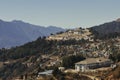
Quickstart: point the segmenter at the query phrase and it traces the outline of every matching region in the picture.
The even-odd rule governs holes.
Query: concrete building
[[[88,58],[82,61],[75,63],[75,70],[78,71],[82,72],[86,72],[90,70],[97,69],[95,68],[108,67],[112,65],[110,64],[114,63],[109,59],[103,58],[105,57],[102,57],[98,58]]]
[[[53,70],[46,70],[48,71],[40,72],[38,73],[38,77],[41,76],[52,75]]]

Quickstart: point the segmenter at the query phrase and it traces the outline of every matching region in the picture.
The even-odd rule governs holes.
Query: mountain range
[[[59,28],[60,27],[50,26],[47,27],[35,25],[28,23],[18,20],[14,20],[10,22],[5,21],[1,20],[0,21],[0,48],[8,48],[22,45],[28,42],[36,40],[38,37],[48,36],[52,33],[54,34],[61,31],[65,31],[65,29]]]
[[[51,35],[49,34],[54,34],[61,31],[65,31],[65,29],[53,26],[44,27],[44,26],[35,25],[28,23],[18,20],[14,20],[10,22],[6,21],[0,20],[0,48],[9,48],[22,45],[28,42],[34,41],[35,40],[40,37],[47,36]],[[102,39],[111,38],[115,37],[120,36],[120,18],[114,21],[109,22],[99,25],[91,27],[88,29],[96,36],[93,38]]]

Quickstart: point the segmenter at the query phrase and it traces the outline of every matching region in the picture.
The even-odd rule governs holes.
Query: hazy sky
[[[80,27],[90,27],[96,25],[98,25],[102,23],[111,21],[116,19],[120,17],[120,0],[0,0],[0,19],[7,21],[10,21],[15,19],[18,20],[22,20],[30,23],[39,25],[44,26],[54,25],[55,26],[67,28]]]

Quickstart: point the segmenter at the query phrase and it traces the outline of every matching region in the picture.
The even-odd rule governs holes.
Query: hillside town
[[[119,11],[120,5],[120,0],[0,0],[0,80],[120,80],[120,9]]]
[[[87,40],[87,39],[91,41],[93,41],[91,34],[91,31],[90,33],[88,29],[77,28],[73,30],[71,29],[72,30],[68,30],[65,32],[60,32],[56,34],[58,35],[54,34],[52,35],[47,38],[49,40],[66,40],[73,39],[78,40],[83,39]]]
[[[111,72],[120,66],[119,62],[115,61],[113,61],[110,57],[120,48],[120,40],[118,37],[110,40],[102,41],[100,40],[94,41],[93,37],[95,36],[93,35],[92,35],[88,29],[84,29],[78,28],[80,29],[70,30],[69,30],[65,32],[54,34],[53,34],[45,39],[49,41],[66,41],[73,40],[77,41],[77,42],[73,44],[73,43],[61,45],[55,45],[54,50],[51,54],[43,54],[39,57],[36,59],[39,65],[40,70],[36,73],[31,75],[29,73],[20,77],[15,78],[15,80],[27,80],[31,79],[42,80],[75,80],[73,79],[82,80],[80,79],[87,80],[110,80],[112,79],[114,75],[112,74],[110,75]],[[26,64],[28,67],[29,68],[34,65],[34,63],[30,61],[23,63]],[[70,61],[73,57],[74,60],[73,61],[76,59],[76,61],[74,62]],[[73,78],[76,76],[78,76],[78,78]],[[65,63],[64,61],[65,58]],[[114,51],[115,49],[116,51]],[[77,60],[77,56],[78,58]],[[79,78],[80,77],[82,78]]]
[[[15,47],[10,49],[6,49],[4,48],[0,49],[0,71],[1,75],[0,79],[3,80],[118,80],[120,75],[119,71],[120,69],[120,52],[119,54],[120,48],[120,38],[118,34],[118,33],[102,36],[97,33],[94,29],[90,28],[80,28],[82,27],[74,29],[69,29],[65,31],[56,33],[46,37],[41,37],[34,41],[26,44],[19,47]]]

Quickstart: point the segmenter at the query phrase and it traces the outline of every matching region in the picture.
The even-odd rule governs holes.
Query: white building
[[[52,75],[53,70],[46,70],[48,71],[40,72],[38,74],[38,78],[39,76],[48,75]]]
[[[104,67],[108,67],[112,65],[110,64],[114,63],[109,59],[107,59],[102,57],[100,58],[88,58],[82,61],[75,63],[75,70],[77,71],[84,72],[94,69]]]

